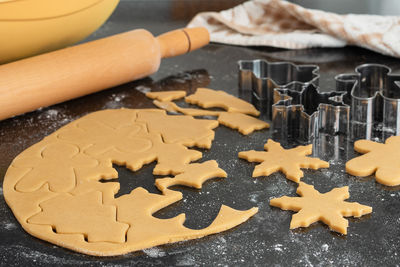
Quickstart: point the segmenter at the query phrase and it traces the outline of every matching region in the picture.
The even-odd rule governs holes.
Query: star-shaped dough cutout
[[[280,171],[284,173],[288,179],[298,183],[304,175],[300,168],[307,168],[316,169],[329,167],[329,163],[317,158],[305,157],[312,153],[312,145],[300,146],[290,149],[284,149],[279,143],[269,139],[264,146],[265,151],[253,151],[255,150],[239,152],[238,156],[250,162],[262,162],[254,168],[252,177],[267,176],[275,172]]]
[[[359,217],[372,212],[372,207],[362,205],[356,202],[349,202],[343,201],[350,197],[348,187],[335,188],[328,192],[322,194],[306,183],[300,182],[296,193],[302,197],[291,197],[285,196],[278,198],[270,199],[270,206],[278,207],[284,210],[290,210],[298,212],[292,216],[292,219],[290,225],[290,229],[301,227],[307,227],[314,222],[321,221],[329,226],[331,230],[347,235],[348,220],[343,217]]]
[[[385,144],[375,142],[368,140],[359,140],[354,143],[354,148],[357,152],[365,154],[352,159],[346,163],[346,172],[355,176],[367,176],[375,173],[376,181],[387,186],[395,186],[400,185],[400,136],[392,136],[386,140]]]

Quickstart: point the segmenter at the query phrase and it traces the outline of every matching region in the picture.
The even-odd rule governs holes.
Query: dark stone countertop
[[[24,232],[1,196],[0,201],[0,265],[9,266],[69,265],[74,266],[81,264],[109,266],[118,265],[174,265],[178,266],[219,265],[261,265],[338,266],[345,265],[368,266],[394,266],[400,262],[400,187],[390,188],[376,183],[373,177],[357,178],[347,175],[344,171],[344,162],[355,155],[351,147],[345,150],[342,146],[339,152],[330,150],[319,156],[331,162],[331,168],[317,171],[305,170],[305,182],[312,184],[319,190],[325,192],[332,188],[346,185],[350,187],[351,200],[374,207],[373,213],[360,219],[349,219],[348,236],[342,236],[334,233],[321,223],[317,223],[306,229],[289,230],[289,222],[293,213],[270,207],[268,203],[270,198],[296,194],[296,184],[285,179],[281,173],[255,179],[251,175],[254,165],[237,158],[237,152],[251,149],[262,150],[263,145],[271,135],[269,130],[258,131],[248,136],[244,136],[221,125],[216,131],[216,138],[211,149],[204,152],[203,160],[215,159],[228,174],[228,179],[217,179],[206,182],[202,190],[195,190],[177,186],[184,196],[183,200],[156,213],[156,217],[169,218],[183,212],[187,214],[186,226],[194,228],[205,228],[216,215],[222,203],[238,209],[245,209],[255,206],[259,207],[259,212],[247,222],[229,231],[195,240],[162,246],[121,256],[105,258],[88,256],[67,250],[37,239]],[[388,65],[399,72],[400,63],[398,59],[380,55],[362,48],[350,47],[339,49],[310,49],[295,51],[271,48],[250,48],[211,44],[201,49],[180,57],[163,60],[160,70],[150,77],[101,92],[56,105],[0,122],[0,186],[10,162],[22,151],[62,126],[90,112],[110,108],[145,108],[154,107],[150,101],[144,97],[143,90],[185,90],[190,93],[200,86],[223,90],[238,96],[237,73],[237,60],[262,58],[271,61],[290,61],[300,64],[319,64],[321,74],[320,85],[323,90],[334,89],[334,76],[340,73],[352,72],[357,65],[374,62]],[[176,20],[162,12],[167,6],[160,6],[157,1],[122,1],[108,22],[88,39],[95,39],[136,28],[147,28],[156,35],[185,25],[185,21]],[[121,185],[121,194],[126,193],[138,186],[142,186],[151,192],[157,192],[152,174],[153,163],[134,173],[118,167]]]

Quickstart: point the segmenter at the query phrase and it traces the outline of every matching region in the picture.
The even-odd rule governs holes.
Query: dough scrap
[[[170,91],[152,92],[148,92],[145,94],[147,98],[148,97],[152,99],[156,99],[160,101],[170,101],[180,99],[186,96],[186,91],[177,90],[175,91]]]
[[[250,162],[261,162],[261,164],[257,165],[254,170],[252,176],[254,177],[263,176],[267,176],[277,171],[281,171],[285,174],[287,179],[291,180],[298,183],[304,175],[300,168],[309,168],[316,169],[329,167],[329,163],[320,159],[307,157],[305,156],[312,153],[312,145],[300,146],[290,149],[283,149],[279,143],[269,139],[264,146],[265,151],[253,151],[255,150],[239,152],[238,157],[244,159]]]
[[[127,236],[127,243],[137,244],[144,241],[150,243],[152,247],[155,245],[176,242],[183,240],[198,238],[229,229],[245,221],[257,212],[257,208],[253,208],[245,211],[240,211],[232,209],[223,204],[215,220],[208,227],[198,230],[189,229],[183,226],[185,218],[185,214],[181,214],[171,219],[161,219],[151,216],[154,212],[175,202],[181,198],[180,192],[170,190],[166,190],[163,195],[153,194],[140,187],[133,190],[130,194],[122,196],[115,200],[118,207],[118,220],[133,225],[128,229]],[[133,250],[143,249],[143,247],[136,248]]]
[[[191,108],[182,108],[178,106],[173,102],[161,102],[157,100],[152,101],[156,106],[169,112],[179,112],[186,115],[195,116],[218,116],[223,112],[218,111],[214,111],[201,109]]]
[[[350,160],[346,163],[346,172],[355,176],[368,176],[375,173],[376,181],[387,186],[395,186],[400,185],[400,167],[399,163],[400,153],[400,136],[393,136],[388,138],[384,144],[375,142],[368,140],[359,140],[355,142],[354,147],[357,152],[365,154]]]
[[[290,229],[301,227],[307,227],[314,222],[321,221],[329,226],[331,230],[347,235],[348,220],[343,217],[359,217],[372,212],[372,207],[362,205],[356,202],[351,202],[343,201],[350,197],[348,187],[335,188],[328,192],[322,194],[313,188],[314,187],[303,182],[300,182],[296,193],[302,197],[291,197],[285,196],[278,198],[270,199],[270,206],[278,207],[284,210],[290,210],[298,212],[293,215],[290,225]]]
[[[214,160],[201,163],[190,163],[201,158],[202,152],[188,148],[188,146],[198,146],[203,147],[210,145],[214,137],[214,129],[219,123],[214,120],[201,120],[188,116],[169,116],[162,110],[153,109],[143,110],[120,109],[100,111],[90,114],[68,124],[22,152],[13,161],[8,169],[3,181],[3,195],[18,221],[27,232],[34,236],[60,246],[86,254],[101,256],[118,255],[162,244],[197,238],[232,228],[246,221],[257,212],[257,208],[240,211],[222,205],[219,213],[211,225],[203,229],[195,230],[184,227],[184,214],[167,220],[155,218],[152,214],[182,198],[182,193],[168,189],[171,184],[179,184],[201,188],[203,182],[210,178],[227,176]],[[165,186],[160,194],[152,194],[140,187],[132,190],[130,194],[115,198],[120,183],[112,182],[103,183],[99,181],[116,178],[118,174],[111,164],[123,165],[134,171],[153,161],[158,161],[152,173],[163,175],[177,175],[173,178],[158,179]],[[157,124],[167,124],[161,127]]]
[[[251,116],[241,113],[233,112],[217,111],[213,111],[201,109],[189,108],[182,108],[178,106],[172,102],[162,102],[155,100],[153,102],[156,106],[169,112],[179,112],[186,115],[195,116],[218,116],[218,122],[232,129],[236,129],[244,135],[248,135],[256,130],[260,130],[265,128],[269,128],[269,124],[263,121]]]
[[[233,96],[223,91],[219,91],[206,88],[198,88],[195,93],[191,95],[186,97],[185,100],[188,103],[197,105],[204,108],[210,108],[215,107],[222,108],[229,112],[235,112],[247,114],[257,116],[261,113],[251,104],[239,98]]]
[[[164,178],[156,179],[155,184],[159,190],[163,192],[169,187],[175,185],[182,185],[199,189],[201,189],[204,182],[209,179],[217,177],[226,178],[227,176],[226,172],[218,167],[218,163],[214,160],[210,160],[203,163],[193,163],[186,166],[183,173],[179,174],[173,178]]]
[[[173,113],[178,113],[179,111],[178,112],[179,107],[173,102],[169,101],[163,101],[153,100],[153,104],[159,108],[168,112]]]
[[[262,129],[269,128],[269,124],[263,121],[248,115],[240,113],[228,112],[221,112],[218,118],[218,122],[221,124],[233,129],[238,129],[238,131],[244,135],[248,135],[256,130],[260,130]]]

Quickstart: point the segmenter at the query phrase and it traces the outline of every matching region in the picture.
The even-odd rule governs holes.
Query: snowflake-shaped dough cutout
[[[287,179],[291,180],[298,183],[304,175],[300,168],[309,168],[316,169],[329,167],[329,163],[317,158],[305,157],[312,153],[312,145],[300,146],[290,149],[284,149],[279,143],[269,139],[264,146],[265,151],[253,151],[255,150],[239,152],[239,158],[243,158],[250,162],[261,162],[261,164],[257,165],[254,170],[252,176],[254,177],[263,176],[267,176],[277,171],[281,171],[285,174]]]
[[[270,205],[286,210],[298,211],[299,212],[293,215],[290,225],[290,229],[301,227],[307,227],[314,222],[321,221],[329,226],[331,230],[347,235],[348,220],[343,217],[350,217],[348,216],[359,217],[372,212],[372,207],[362,205],[356,202],[349,202],[343,201],[350,197],[348,187],[335,188],[328,192],[322,194],[306,183],[300,182],[296,193],[302,197],[291,197],[285,196],[278,198],[270,199]]]
[[[387,186],[395,186],[400,185],[400,136],[392,136],[386,140],[385,144],[375,142],[368,140],[359,140],[354,143],[354,150],[365,155],[363,155],[352,159],[346,163],[346,172],[355,176],[367,176],[375,173],[376,181]]]

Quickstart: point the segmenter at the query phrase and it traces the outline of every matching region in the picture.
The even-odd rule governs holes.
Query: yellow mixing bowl
[[[89,35],[101,26],[111,14],[120,0],[0,0],[0,64],[54,50],[68,46],[80,41]]]

